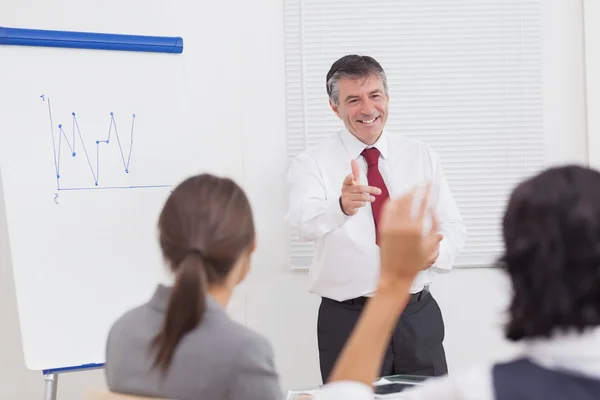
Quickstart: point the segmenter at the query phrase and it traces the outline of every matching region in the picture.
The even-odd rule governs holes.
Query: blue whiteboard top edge
[[[83,49],[148,52],[171,53],[181,54],[183,50],[183,39],[179,37],[152,36],[100,33],[45,30],[0,27],[0,45],[28,46]]]
[[[83,370],[96,369],[102,368],[106,365],[103,363],[93,363],[89,364],[85,364],[78,366],[65,367],[59,368],[47,369],[42,371],[42,375],[48,375],[62,373],[79,371]]]

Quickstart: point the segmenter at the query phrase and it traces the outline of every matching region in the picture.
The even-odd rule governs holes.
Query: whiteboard
[[[3,89],[0,98],[0,170],[4,195],[17,304],[26,367],[35,371],[104,362],[106,337],[111,324],[126,310],[149,300],[157,282],[167,278],[158,247],[156,225],[160,210],[172,187],[189,175],[211,171],[211,161],[220,155],[208,146],[200,123],[191,124],[185,55],[17,47],[0,47],[0,85]]]

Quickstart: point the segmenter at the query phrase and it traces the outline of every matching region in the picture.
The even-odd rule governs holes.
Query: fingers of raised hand
[[[382,215],[382,225],[388,227],[397,229],[401,228],[414,230],[415,229],[421,230],[422,228],[425,216],[429,214],[433,216],[429,204],[429,185],[424,186],[415,186],[409,192],[398,198],[388,201],[384,207],[384,211]],[[434,216],[431,232],[437,235],[437,221]]]

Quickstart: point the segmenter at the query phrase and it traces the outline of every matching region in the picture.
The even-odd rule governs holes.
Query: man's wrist
[[[339,199],[339,205],[341,210],[344,215],[349,216],[350,216],[344,209],[342,201],[342,196],[340,196]]]

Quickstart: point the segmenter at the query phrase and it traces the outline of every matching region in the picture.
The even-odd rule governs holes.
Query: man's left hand
[[[443,234],[439,233],[438,233],[436,237],[437,241],[437,244],[434,249],[428,260],[428,262],[423,266],[423,270],[430,268],[435,262],[437,259],[439,255],[440,243],[443,238]]]

